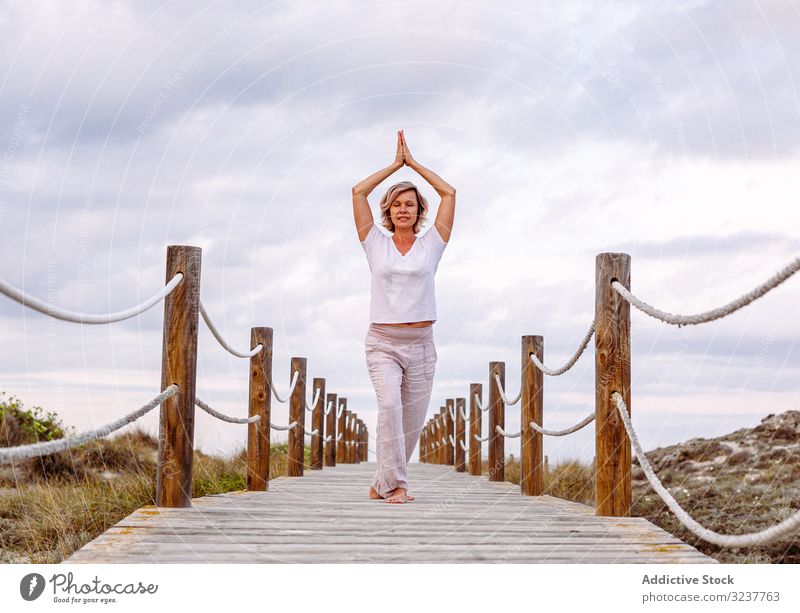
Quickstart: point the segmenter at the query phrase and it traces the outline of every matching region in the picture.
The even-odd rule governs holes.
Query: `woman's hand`
[[[410,153],[407,143],[406,143],[403,129],[399,133],[399,135],[401,140],[403,160],[406,165],[411,166],[416,163],[416,162]]]
[[[401,131],[397,131],[397,147],[395,160],[393,166],[399,168],[403,166],[405,162],[403,151],[403,145],[401,135]]]

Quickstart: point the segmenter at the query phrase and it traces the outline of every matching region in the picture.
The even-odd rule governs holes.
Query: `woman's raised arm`
[[[374,221],[367,197],[380,183],[404,165],[400,130],[397,134],[397,148],[395,160],[391,165],[374,173],[354,186],[352,190],[353,207],[355,222],[360,241],[365,241]]]
[[[402,129],[400,135],[403,148],[403,158],[406,164],[417,172],[434,188],[441,198],[440,204],[435,222],[436,227],[440,235],[445,242],[449,241],[451,235],[454,219],[456,190],[438,175],[414,160],[410,153]]]

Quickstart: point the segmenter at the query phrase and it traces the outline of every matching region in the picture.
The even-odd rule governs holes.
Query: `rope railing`
[[[576,432],[595,420],[596,414],[592,413],[573,426],[563,430],[549,430],[543,428],[534,422],[529,422],[530,428],[545,435],[552,436],[564,436]]]
[[[262,344],[258,344],[255,348],[248,352],[240,352],[234,349],[227,343],[214,325],[207,313],[201,301],[199,301],[199,309],[202,317],[207,326],[221,346],[234,356],[242,358],[249,358],[259,353],[264,347]]]
[[[274,424],[270,421],[270,427],[275,430],[280,431],[288,431],[292,430],[298,426],[300,422],[294,421],[286,426],[281,426]]]
[[[318,386],[315,390],[315,394],[312,402],[310,407],[304,398],[305,408],[306,410],[313,413],[314,409],[311,407],[316,407],[317,403],[319,399],[320,391],[321,391]]]
[[[771,277],[764,283],[733,301],[723,306],[701,313],[693,315],[678,315],[661,311],[641,300],[635,296],[618,281],[612,281],[611,286],[628,302],[643,312],[666,323],[674,324],[679,326],[700,324],[724,317],[744,307],[776,287],[800,270],[800,256],[783,269]]]
[[[507,433],[500,425],[496,425],[495,429],[497,433],[498,433],[502,435],[507,438],[517,438],[521,436],[521,431],[511,434],[513,433]]]
[[[726,535],[705,528],[685,511],[658,478],[642,449],[628,413],[630,388],[630,305],[653,317],[678,326],[699,324],[726,317],[768,293],[800,270],[800,257],[794,260],[755,289],[720,307],[693,315],[682,315],[663,312],[630,293],[630,255],[617,253],[601,253],[596,258],[595,317],[574,354],[562,367],[550,369],[543,364],[543,336],[522,336],[523,366],[529,358],[536,368],[532,374],[524,367],[519,395],[510,400],[504,388],[505,362],[489,362],[490,383],[487,406],[482,404],[480,384],[470,384],[469,399],[479,412],[472,411],[473,420],[468,420],[462,398],[457,398],[455,412],[450,398],[439,414],[425,425],[420,453],[421,461],[454,465],[456,471],[464,470],[464,456],[457,453],[454,461],[450,449],[441,449],[449,443],[459,452],[470,452],[470,474],[480,475],[480,443],[489,442],[490,480],[504,481],[504,438],[521,438],[520,483],[523,494],[536,495],[543,493],[543,476],[547,469],[547,459],[542,453],[541,435],[564,436],[578,431],[595,421],[596,454],[594,463],[595,513],[601,516],[629,516],[631,503],[631,479],[629,470],[618,469],[631,461],[631,445],[649,483],[685,528],[703,540],[721,547],[743,547],[769,544],[800,531],[800,511],[766,529],[746,534]],[[586,350],[593,336],[595,340],[595,410],[573,426],[560,430],[542,428],[542,375],[557,376],[569,371]],[[505,407],[521,401],[521,430],[513,433],[505,430]],[[441,414],[454,419],[457,413],[464,420],[458,424],[455,443],[452,431],[445,428]],[[482,412],[488,412],[490,435],[480,437]],[[467,424],[471,430],[467,435],[463,429]],[[470,436],[468,446],[462,436]],[[473,473],[473,459],[477,467]]]
[[[517,397],[513,400],[509,400],[506,395],[501,382],[499,375],[495,373],[495,379],[497,384],[497,388],[500,396],[505,405],[513,405],[517,403],[520,399],[522,394],[522,387]]]
[[[789,535],[800,529],[800,510],[774,526],[757,532],[739,535],[724,535],[711,530],[704,527],[689,515],[662,484],[655,473],[639,442],[638,437],[634,429],[623,398],[618,392],[613,392],[612,397],[641,467],[650,484],[659,496],[685,527],[701,539],[721,547],[743,547],[765,545],[785,536]]]
[[[276,390],[270,373],[267,371],[267,379],[269,383],[269,386],[276,400],[281,403],[285,403],[291,396],[294,390],[298,380],[299,371],[293,371],[292,378],[289,391],[287,393],[286,398],[281,398]]]
[[[198,398],[195,398],[195,404],[207,413],[220,420],[230,423],[239,424],[254,423],[260,420],[261,416],[257,415],[247,418],[236,418],[226,415],[215,410]]]
[[[7,448],[0,448],[0,465],[26,459],[47,455],[64,451],[103,437],[135,421],[169,398],[178,393],[178,385],[172,384],[152,400],[138,409],[100,428],[72,437],[59,439]]]
[[[151,308],[169,295],[183,279],[183,273],[176,273],[170,281],[155,294],[139,305],[120,311],[107,314],[89,314],[66,310],[40,300],[24,292],[5,282],[0,279],[0,292],[15,301],[41,313],[60,320],[76,323],[95,324],[104,324],[113,323],[131,318],[144,312]]]
[[[585,336],[576,352],[565,365],[557,369],[548,369],[537,357],[534,353],[530,353],[530,359],[539,370],[545,374],[551,376],[559,376],[571,369],[583,353],[587,346],[595,331],[595,321],[593,320]]]
[[[310,409],[304,394],[295,394],[299,383],[305,393],[306,358],[292,358],[290,389],[285,398],[278,393],[273,381],[271,363],[267,369],[262,358],[266,354],[272,355],[272,328],[256,327],[250,329],[253,349],[246,351],[237,350],[228,343],[214,323],[200,297],[201,248],[171,244],[167,249],[166,284],[144,302],[124,310],[102,314],[92,314],[67,310],[36,298],[0,279],[0,293],[24,306],[54,318],[76,323],[105,324],[122,321],[143,313],[164,300],[164,321],[162,341],[162,378],[164,391],[143,407],[100,428],[70,437],[0,449],[0,464],[33,458],[70,449],[107,435],[134,421],[161,403],[156,484],[156,505],[168,507],[186,507],[192,504],[186,484],[192,482],[194,444],[192,427],[196,411],[202,410],[216,419],[232,424],[247,424],[247,490],[265,490],[269,476],[269,458],[264,457],[269,445],[261,445],[261,437],[269,439],[271,430],[287,431],[289,435],[288,470],[290,476],[301,476],[303,471],[303,435],[311,438],[311,469],[336,465],[337,443],[345,436],[348,451],[338,462],[357,463],[368,457],[368,429],[356,413],[347,411],[347,420],[336,425],[333,414],[337,396],[331,393],[325,407],[318,407],[325,385],[325,379],[314,378],[314,398]],[[195,395],[199,317],[203,320],[215,339],[226,351],[240,358],[250,358],[250,417],[234,417],[218,411]],[[267,419],[270,398],[269,393],[279,402],[289,402],[289,424],[285,426],[274,424]],[[312,412],[313,429],[305,428],[303,407]],[[346,399],[342,398],[335,416],[338,420],[346,410]],[[323,408],[321,424],[319,414],[313,414],[316,408]],[[179,390],[192,390],[190,394],[178,394]],[[162,453],[163,449],[174,450],[173,454]],[[326,427],[330,433],[326,436],[323,431]]]

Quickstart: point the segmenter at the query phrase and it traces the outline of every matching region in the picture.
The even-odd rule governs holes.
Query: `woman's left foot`
[[[408,499],[407,500],[406,489],[398,487],[394,490],[391,493],[384,502],[397,504],[406,503]]]

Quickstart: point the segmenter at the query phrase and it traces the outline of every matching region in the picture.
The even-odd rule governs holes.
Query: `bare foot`
[[[390,495],[386,498],[386,502],[395,504],[406,503],[408,499],[407,500],[406,489],[398,487],[390,493]]]
[[[371,499],[381,499],[383,498],[371,485],[369,494]],[[414,497],[410,495],[406,494],[408,495],[406,496],[408,501],[413,501]]]

